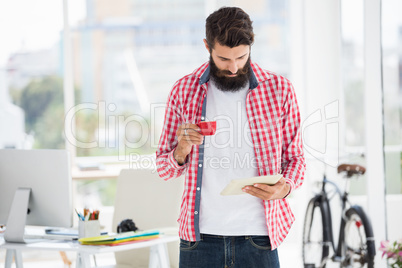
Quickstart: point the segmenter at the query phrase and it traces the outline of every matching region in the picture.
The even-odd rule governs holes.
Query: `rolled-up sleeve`
[[[179,127],[182,122],[181,109],[177,99],[177,87],[173,87],[173,89],[170,94],[168,98],[167,105],[165,112],[164,123],[157,151],[156,152],[156,163],[157,171],[159,175],[162,179],[166,180],[178,177],[182,175],[188,165],[187,161],[184,165],[179,165],[174,158],[174,151],[178,143],[176,133]]]
[[[298,104],[292,84],[289,81],[288,89],[285,93],[282,109],[282,133],[283,137],[282,150],[282,161],[281,165],[282,169],[282,173],[287,183],[289,183],[291,187],[291,192],[301,186],[303,182],[306,165],[303,151],[300,122],[301,122]]]

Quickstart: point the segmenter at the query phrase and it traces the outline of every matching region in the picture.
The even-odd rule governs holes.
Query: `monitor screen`
[[[55,227],[71,227],[73,214],[72,207],[72,194],[71,187],[72,181],[71,177],[69,155],[66,150],[28,150],[2,149],[0,152],[0,224],[6,224],[13,204],[13,209],[19,208],[13,202],[17,189],[20,188],[30,189],[27,215],[26,216],[26,224],[29,225]]]

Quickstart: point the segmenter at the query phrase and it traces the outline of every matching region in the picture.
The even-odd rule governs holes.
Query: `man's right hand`
[[[193,145],[201,145],[205,137],[199,133],[200,129],[197,125],[188,123],[180,125],[176,133],[178,140],[178,144],[174,152],[174,157],[178,164],[180,165],[184,164],[187,156],[191,151]]]

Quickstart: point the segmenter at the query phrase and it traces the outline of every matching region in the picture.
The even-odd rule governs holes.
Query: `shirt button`
[[[198,213],[198,211],[195,211],[194,214],[197,215]]]
[[[263,174],[263,169],[260,169],[260,174]]]
[[[254,123],[250,123],[252,124],[249,126],[254,127]]]
[[[200,187],[197,187],[197,191],[200,191]]]
[[[257,154],[259,151],[259,149],[256,149]]]
[[[202,164],[199,164],[199,167],[202,167]]]

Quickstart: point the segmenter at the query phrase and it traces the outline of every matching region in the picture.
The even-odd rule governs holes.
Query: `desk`
[[[7,250],[6,255],[5,268],[10,268],[13,260],[13,256],[15,256],[16,268],[22,268],[22,259],[21,252],[27,250],[39,250],[62,251],[72,251],[77,253],[77,268],[87,268],[91,267],[90,256],[96,254],[122,251],[135,249],[139,248],[150,247],[150,255],[149,268],[157,268],[155,267],[167,268],[170,266],[169,261],[169,256],[167,250],[167,243],[177,241],[180,239],[177,235],[162,235],[161,237],[156,239],[123,245],[113,246],[97,246],[81,245],[76,241],[52,240],[46,240],[42,239],[27,244],[17,243],[6,243],[1,237],[0,242],[0,248],[4,248]]]

